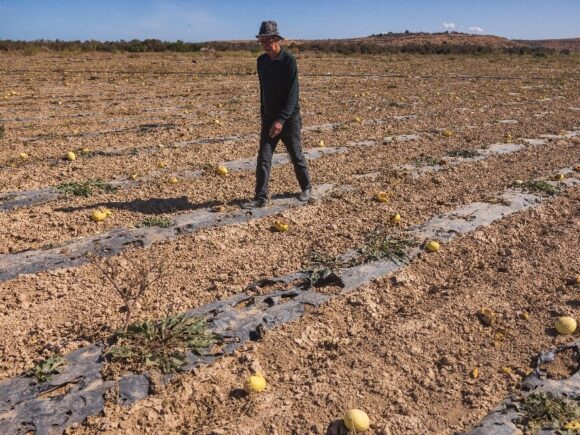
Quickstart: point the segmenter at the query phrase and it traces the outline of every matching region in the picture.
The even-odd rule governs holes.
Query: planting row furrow
[[[27,191],[11,192],[3,195],[0,199],[0,211],[9,211],[22,207],[26,207],[46,203],[56,199],[63,195],[56,186],[50,188],[36,189]],[[160,171],[156,171],[136,180],[125,179],[117,180],[113,180],[106,183],[114,189],[135,187],[153,180],[164,173]],[[305,151],[304,155],[307,160],[315,160],[326,155],[348,152],[348,149],[344,147],[337,148],[331,147],[316,149]],[[248,170],[255,169],[256,162],[255,157],[251,159],[243,159],[226,162],[221,166],[233,171]],[[204,173],[204,170],[185,170],[177,173],[175,175],[181,179],[189,179],[201,177]],[[290,163],[289,155],[284,154],[275,154],[272,158],[272,165],[276,166]]]
[[[255,139],[259,136],[255,133],[212,137],[197,139],[186,141],[177,141],[172,143],[138,148],[125,148],[105,150],[96,150],[78,151],[84,158],[99,157],[117,157],[128,156],[137,154],[156,154],[167,148],[175,149],[186,148],[193,145],[203,145],[221,143],[240,142],[246,140]],[[329,123],[307,126],[302,129],[303,132],[333,130],[352,123],[353,121]],[[386,123],[390,120],[399,121],[404,121],[416,119],[416,115],[402,115],[400,116],[394,116],[387,119],[371,119],[358,121],[362,125],[382,125]],[[174,127],[174,124],[145,124],[131,130],[147,132],[156,129],[165,129]],[[46,158],[40,158],[33,161],[28,160],[19,164],[31,164],[41,161],[55,161],[55,157],[48,157]],[[11,165],[0,166],[0,169],[11,170]],[[111,132],[124,132],[129,130],[122,129],[117,130],[111,130]],[[102,133],[89,133],[88,136],[98,136]],[[11,191],[8,195],[14,194]]]

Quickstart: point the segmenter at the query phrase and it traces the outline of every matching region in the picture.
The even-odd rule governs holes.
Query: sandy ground
[[[559,312],[577,315],[577,289],[564,286],[565,279],[578,273],[578,189],[573,189],[552,202],[455,241],[440,254],[424,257],[396,277],[387,277],[267,335],[265,340],[196,373],[182,376],[164,392],[124,411],[110,404],[104,417],[94,418],[84,430],[172,432],[233,433],[297,433],[322,432],[350,406],[367,409],[378,433],[452,432],[470,427],[518,384],[500,370],[506,365],[522,371],[535,353],[559,340],[548,329]],[[358,246],[375,225],[387,225],[392,212],[401,212],[403,228],[474,201],[491,200],[515,179],[551,177],[556,170],[580,163],[579,139],[553,140],[542,146],[455,167],[415,179],[394,176],[392,169],[426,155],[442,158],[451,150],[473,149],[504,141],[508,132],[514,141],[579,128],[578,58],[411,56],[365,57],[299,55],[304,127],[345,121],[346,129],[305,131],[304,148],[313,148],[323,139],[327,146],[350,146],[347,154],[328,156],[309,163],[314,182],[354,186],[354,191],[331,196],[319,203],[283,212],[292,229],[286,234],[270,232],[274,217],[178,237],[145,250],[136,248],[120,256],[162,266],[167,276],[143,298],[137,318],[154,319],[243,291],[254,279],[288,273],[306,266],[312,250],[335,255]],[[0,150],[0,191],[5,193],[100,177],[105,180],[158,172],[160,161],[168,164],[154,180],[109,194],[62,198],[49,203],[0,213],[0,254],[38,249],[115,228],[132,226],[151,216],[171,216],[218,201],[232,208],[252,195],[254,178],[252,171],[238,171],[226,179],[210,174],[169,184],[168,177],[175,172],[255,156],[258,100],[253,56],[198,57],[195,65],[191,55],[40,55],[28,57],[0,52],[3,66],[0,112],[5,132]],[[39,358],[71,350],[112,333],[121,324],[120,301],[94,266],[21,276],[0,285],[0,380],[24,372]],[[234,393],[254,363],[259,361],[270,383],[269,392],[249,401]],[[473,313],[484,305],[498,312],[508,333],[503,343],[494,343],[493,332],[479,325]],[[271,194],[298,191],[290,166],[273,169]],[[388,135],[419,133],[415,142],[359,147],[349,142],[368,139],[381,142]],[[73,163],[62,160],[67,151],[84,148],[94,151],[127,150],[123,157],[81,156]],[[241,134],[241,140],[171,148],[177,142]],[[100,224],[89,221],[90,212],[101,205],[113,209],[113,217]],[[378,189],[394,192],[388,205],[378,205],[371,197]],[[353,122],[354,117],[388,120],[380,125]],[[472,381],[468,373],[479,366],[480,378]],[[399,122],[392,117],[411,114],[417,118]],[[518,318],[519,311],[531,313],[529,322]],[[443,128],[455,133],[450,139],[440,135]],[[377,178],[354,176],[378,172]]]

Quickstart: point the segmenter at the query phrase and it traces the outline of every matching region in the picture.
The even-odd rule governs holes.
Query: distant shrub
[[[39,50],[38,47],[32,46],[25,46],[23,50],[23,54],[27,56],[33,56],[37,54]]]
[[[173,52],[180,53],[206,51],[211,52],[250,52],[256,54],[260,51],[259,45],[254,41],[212,41],[201,43],[192,43],[179,40],[171,42],[155,39],[120,41],[78,41],[42,40],[24,41],[0,40],[0,51],[21,51],[27,55],[33,55],[42,50],[61,52],[107,52],[111,53],[126,52],[130,53],[159,52]],[[544,53],[536,55],[540,57],[556,53],[556,50],[540,47],[523,46],[519,47],[502,47],[496,48],[485,45],[463,44],[434,44],[430,42],[418,43],[410,43],[400,46],[389,45],[381,42],[392,38],[411,35],[430,35],[422,32],[416,33],[407,32],[403,33],[389,33],[385,34],[371,35],[381,40],[323,40],[303,41],[299,43],[290,42],[287,48],[296,53],[307,51],[317,53],[336,53],[344,55],[369,54],[393,54],[398,53],[421,54],[468,54],[472,55],[492,53],[527,54]],[[569,54],[569,50],[562,50],[563,54]],[[458,32],[449,32],[450,35]],[[444,33],[430,34],[439,35]]]

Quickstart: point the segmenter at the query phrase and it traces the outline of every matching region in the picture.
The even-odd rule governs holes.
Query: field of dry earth
[[[373,434],[453,433],[471,428],[510,393],[515,391],[537,352],[571,340],[553,333],[554,319],[564,314],[579,318],[580,287],[569,283],[580,271],[580,188],[570,186],[532,209],[521,211],[442,245],[438,253],[423,253],[399,271],[333,299],[213,363],[177,377],[162,390],[128,408],[108,400],[105,412],[67,430],[71,433],[120,433],[287,434],[322,433],[349,408],[363,408],[371,418]],[[377,226],[392,235],[473,202],[493,201],[516,180],[551,179],[559,170],[580,164],[580,137],[562,134],[580,129],[580,57],[573,56],[337,56],[303,53],[298,56],[305,151],[344,147],[342,151],[309,160],[314,185],[332,184],[337,190],[311,203],[245,222],[179,234],[148,247],[125,249],[118,257],[161,268],[165,274],[141,299],[133,320],[154,320],[243,292],[254,281],[308,268],[313,251],[333,257],[359,247]],[[0,207],[25,192],[96,180],[128,182],[113,190],[95,188],[86,197],[61,194],[37,203],[0,210],[0,261],[23,252],[37,253],[119,228],[135,228],[152,219],[173,221],[183,214],[212,206],[225,215],[253,196],[254,171],[233,169],[228,177],[216,175],[215,166],[256,156],[259,122],[259,96],[253,54],[39,54],[34,56],[0,53]],[[111,335],[122,325],[121,300],[93,263],[75,267],[26,273],[0,281],[0,380],[22,374],[43,358],[66,353]],[[400,168],[405,165],[419,168],[498,143],[527,145],[516,151],[454,165],[415,177]],[[275,165],[270,183],[272,196],[298,193],[291,164]],[[254,370],[261,370],[269,383],[266,392],[249,397],[235,393]],[[502,327],[502,336],[481,324],[476,314],[483,306],[494,311]],[[91,213],[102,206],[113,212],[104,222],[92,222]],[[277,218],[290,224],[289,232],[271,231]],[[389,191],[391,200],[381,204],[373,198],[376,191]],[[539,147],[522,140],[551,135]],[[402,216],[398,226],[389,221],[395,212]],[[68,151],[76,152],[75,161],[65,160]],[[406,142],[399,135],[417,135]],[[565,176],[580,178],[578,171]]]

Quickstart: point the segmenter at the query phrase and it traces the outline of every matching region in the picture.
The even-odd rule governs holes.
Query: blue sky
[[[250,0],[246,1],[204,0],[195,1],[175,0],[110,0],[100,1],[72,0],[0,0],[0,39],[121,40],[152,38],[171,41],[179,39],[190,42],[253,38],[262,20],[271,19],[278,21],[281,33],[291,39],[338,38],[362,36],[389,31],[398,32],[406,30],[433,32],[451,30],[474,33],[493,34],[510,38],[535,39],[580,37],[580,0],[357,0]]]

